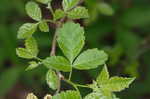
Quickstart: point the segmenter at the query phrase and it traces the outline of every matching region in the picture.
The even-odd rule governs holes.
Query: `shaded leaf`
[[[83,47],[84,45],[84,39],[85,41],[84,33],[84,29],[78,24],[72,22],[68,22],[66,23],[61,27],[63,28],[58,29],[58,38],[57,40],[60,47],[64,54],[70,61],[72,63],[74,59],[79,53]]]
[[[99,51],[98,49],[90,49],[86,51],[85,51],[79,55],[73,64],[73,66],[74,68],[82,70],[87,69],[92,69],[98,67],[100,65],[106,64],[105,63],[108,58],[107,54],[103,51]]]
[[[60,56],[53,56],[49,57],[44,60],[43,59],[43,64],[47,67],[51,69],[54,69],[62,71],[67,72],[71,71],[71,66],[68,60],[67,61],[64,57]]]
[[[51,70],[50,69],[47,73],[46,78],[47,83],[51,89],[56,90],[58,87],[59,83],[59,79],[55,72]]]
[[[109,15],[110,16],[114,14],[114,11],[111,6],[106,3],[102,2],[98,5],[98,7],[99,11],[103,14],[105,15]]]
[[[27,3],[25,9],[26,7],[26,11],[29,16],[33,19],[37,21],[40,21],[42,18],[41,10],[39,6],[37,5],[39,4],[34,3],[36,2],[31,1]]]

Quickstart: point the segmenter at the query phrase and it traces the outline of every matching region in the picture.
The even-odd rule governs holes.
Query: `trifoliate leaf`
[[[39,99],[32,93],[31,93],[27,95],[26,99]]]
[[[68,11],[67,15],[70,19],[74,19],[87,18],[89,17],[88,10],[84,7],[78,7],[76,8],[75,8],[69,12]]]
[[[100,3],[98,7],[100,12],[105,15],[106,15],[110,16],[114,14],[114,11],[111,7],[111,6],[106,3]]]
[[[57,40],[60,47],[64,54],[69,60],[72,63],[74,59],[79,53],[83,47],[84,45],[84,39],[85,41],[84,33],[84,29],[78,24],[72,22],[68,22],[66,23],[62,26],[63,27],[57,30],[58,34],[58,38]]]
[[[57,9],[54,14],[54,20],[58,20],[64,17],[65,16],[65,12],[63,10],[59,9]]]
[[[42,18],[41,10],[37,3],[36,3],[32,1],[31,1],[27,3],[26,6],[26,11],[29,16],[33,19],[37,21],[40,21]]]
[[[34,69],[40,65],[37,63],[38,62],[32,61],[28,63],[31,64],[26,68],[26,72],[27,71]]]
[[[108,70],[106,66],[104,66],[100,74],[97,78],[97,83],[100,85],[105,83],[108,82],[109,78],[109,74]]]
[[[45,4],[51,3],[52,0],[35,0],[38,2]]]
[[[66,11],[71,9],[77,5],[78,4],[80,0],[63,0],[63,4],[61,5],[63,5],[63,9]]]
[[[62,92],[59,94],[52,97],[52,99],[81,99],[79,92],[75,91],[65,91],[67,92]]]
[[[37,57],[38,53],[39,52],[37,43],[35,39],[36,38],[31,37],[25,40],[25,46],[29,53],[32,53],[30,54],[34,57]]]
[[[23,48],[18,48],[16,49],[16,53],[19,57],[29,59],[31,59],[35,57],[33,56],[32,55],[30,52],[29,53],[27,49]]]
[[[37,28],[37,24],[33,23],[26,23],[24,24],[19,28],[17,37],[19,38],[17,39],[24,39],[32,36],[32,35],[36,30]]]
[[[106,64],[105,63],[108,58],[107,54],[103,51],[99,51],[98,49],[90,49],[86,51],[85,51],[79,55],[73,64],[73,67],[80,70],[91,69],[98,67],[100,65]]]
[[[47,67],[51,69],[54,69],[62,71],[67,72],[71,71],[71,66],[68,60],[67,61],[64,57],[60,56],[53,56],[49,57],[44,60],[43,59],[43,64]]]
[[[59,79],[58,75],[55,74],[57,73],[53,72],[55,71],[49,70],[46,75],[46,79],[47,83],[51,89],[56,90],[58,88],[59,84]]]
[[[106,83],[103,85],[99,85],[104,89],[106,89],[112,92],[118,92],[124,90],[124,89],[129,87],[129,85],[136,79],[134,78],[130,78],[116,77],[111,77],[113,78],[109,78],[111,79]]]
[[[43,32],[49,32],[49,27],[47,22],[45,21],[41,21],[39,24],[39,29]]]

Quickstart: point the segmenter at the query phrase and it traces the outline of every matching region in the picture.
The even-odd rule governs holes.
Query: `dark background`
[[[83,4],[89,9],[90,15],[90,19],[82,20],[76,20],[80,23],[85,26],[86,36],[86,44],[85,49],[90,48],[97,48],[105,50],[109,55],[109,61],[107,62],[111,76],[117,75],[120,76],[133,77],[137,77],[136,81],[130,86],[130,88],[116,95],[122,99],[150,99],[150,33],[150,0],[104,0],[108,5],[112,7],[114,11],[114,15],[107,15],[104,13],[102,13],[94,6],[98,3],[103,2],[96,0],[84,0],[87,1]],[[16,36],[18,28],[24,23],[29,22],[35,22],[29,18],[25,12],[24,7],[25,3],[29,0],[0,0],[0,99],[25,99],[26,94],[30,92],[34,92],[37,96],[42,97],[48,93],[53,93],[46,84],[45,79],[45,75],[47,70],[43,65],[34,70],[26,72],[25,69],[28,65],[26,60],[21,59],[16,56],[15,52],[15,48],[22,45],[24,41],[17,40]],[[54,27],[51,23],[50,33],[43,33],[39,31],[36,32],[35,35],[39,45],[40,51],[40,57],[44,58],[49,55],[52,37],[54,32]],[[100,71],[101,67],[95,70],[85,71],[73,71],[73,80],[78,83],[90,83],[97,75]],[[50,13],[43,9],[44,5],[40,5],[46,18],[50,18]],[[53,4],[54,8],[59,7],[61,0],[54,0]],[[63,85],[62,90],[65,90],[71,87],[62,82]],[[80,89],[85,96],[89,91],[86,89]],[[61,54],[60,50],[57,48],[57,55]]]

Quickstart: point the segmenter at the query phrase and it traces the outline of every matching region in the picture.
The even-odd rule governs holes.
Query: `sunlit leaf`
[[[40,21],[42,18],[41,10],[37,3],[36,3],[32,1],[31,1],[27,3],[26,6],[26,11],[29,16],[33,19],[37,21]]]
[[[99,51],[98,49],[90,49],[86,51],[85,51],[79,55],[73,64],[73,66],[74,68],[83,70],[86,69],[92,69],[98,67],[100,65],[106,64],[105,63],[108,58],[107,54],[103,51]]]
[[[24,24],[19,28],[17,37],[19,38],[17,39],[24,39],[32,36],[34,32],[35,32],[37,28],[37,24],[35,23],[26,23]]]
[[[67,92],[62,92],[59,94],[52,97],[52,99],[81,99],[81,98],[78,92],[76,91],[65,91]]]
[[[68,60],[61,56],[53,56],[49,57],[44,60],[43,59],[43,64],[47,67],[51,69],[54,69],[62,71],[67,72],[71,71],[71,66]]]
[[[88,10],[84,7],[79,7],[75,8],[66,14],[69,14],[67,15],[70,19],[74,19],[87,18],[89,17]]]
[[[58,34],[58,38],[57,40],[60,47],[64,54],[70,61],[72,63],[74,59],[79,53],[83,47],[84,45],[84,39],[85,41],[84,33],[84,29],[78,24],[72,22],[68,22],[64,24],[61,28],[57,30]]]
[[[49,32],[49,27],[47,22],[45,21],[41,21],[39,24],[39,29],[43,32]]]

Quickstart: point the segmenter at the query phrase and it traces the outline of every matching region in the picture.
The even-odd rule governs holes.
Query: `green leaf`
[[[130,78],[116,77],[112,77],[112,79],[111,77],[109,81],[108,79],[108,82],[102,85],[100,85],[102,89],[108,90],[112,92],[119,92],[125,89],[126,88],[128,88],[131,83],[136,79],[134,78]]]
[[[64,54],[69,60],[72,63],[74,59],[80,52],[84,45],[84,39],[85,41],[84,33],[84,29],[78,24],[72,22],[68,22],[66,23],[61,27],[63,28],[58,29],[58,38],[57,40],[60,47]]]
[[[43,64],[47,67],[51,69],[54,69],[62,71],[67,72],[71,71],[71,66],[68,60],[67,61],[64,57],[60,56],[53,56],[49,57],[44,60],[43,59]]]
[[[26,71],[32,70],[39,66],[40,65],[36,62],[34,61],[29,62],[30,65],[26,68]]]
[[[35,39],[36,38],[31,37],[25,40],[25,46],[28,51],[33,57],[37,57],[38,53],[39,52],[37,43]]]
[[[87,18],[89,17],[88,10],[84,7],[79,7],[75,8],[66,14],[69,14],[67,15],[70,19],[74,19]]]
[[[101,94],[103,93],[98,92],[94,92],[89,94],[83,99],[109,99]]]
[[[42,18],[41,10],[39,6],[37,6],[39,5],[34,2],[31,1],[27,3],[26,6],[26,11],[29,16],[33,19],[37,21],[40,21]]]
[[[62,18],[65,17],[65,12],[63,10],[59,9],[57,9],[54,14],[54,20],[57,20]]]
[[[16,53],[19,57],[23,58],[30,59],[34,58],[31,53],[29,53],[27,49],[23,48],[18,48],[16,49]]]
[[[63,9],[66,11],[71,9],[77,5],[78,4],[80,0],[63,0]]]
[[[65,91],[67,92],[62,92],[59,94],[52,97],[52,99],[81,99],[80,94],[76,91]]]
[[[108,58],[107,54],[103,51],[99,51],[98,49],[90,49],[86,51],[85,51],[79,55],[73,64],[73,67],[80,70],[91,69],[96,68],[100,65],[106,64],[105,63]]]
[[[51,3],[52,0],[35,0],[38,2],[45,4]]]
[[[99,4],[98,7],[98,8],[101,13],[105,15],[112,16],[114,13],[114,9],[113,11],[112,7],[109,7],[111,6],[106,3],[103,2]]]
[[[59,78],[54,71],[50,70],[49,70],[46,75],[46,79],[47,83],[51,89],[56,90],[58,88],[59,82]]]
[[[100,74],[97,78],[97,82],[99,85],[104,84],[107,82],[108,82],[109,78],[109,74],[108,70],[106,66],[104,66]]]
[[[37,28],[37,24],[33,23],[26,23],[24,24],[19,28],[17,37],[19,38],[17,39],[24,39],[32,36],[34,32],[35,32]]]
[[[45,21],[41,21],[39,24],[39,29],[43,32],[49,32],[49,27],[47,22]]]
[[[27,95],[26,99],[39,99],[32,93],[31,93]]]

